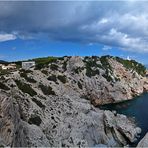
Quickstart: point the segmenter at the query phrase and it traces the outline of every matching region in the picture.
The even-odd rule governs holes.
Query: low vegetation
[[[107,59],[112,57],[108,55],[106,56],[104,56],[100,57],[100,61],[102,65],[102,68],[106,70],[107,69],[111,71],[112,71],[112,68],[108,61],[109,60]]]
[[[0,70],[0,76],[10,74],[11,72],[11,70]]]
[[[7,90],[5,91],[10,90],[10,88],[4,84],[0,82],[0,89]]]
[[[119,57],[116,57],[116,60],[122,64],[124,64],[122,65],[128,69],[128,70],[132,70],[137,72],[139,75],[144,76],[145,76],[146,72],[146,67],[140,63],[139,63],[134,60],[126,60]]]
[[[57,61],[58,58],[56,57],[46,57],[44,58],[43,58],[31,59],[36,62],[36,68],[34,69],[40,69],[48,66],[49,63],[53,63]]]
[[[44,84],[39,84],[39,88],[41,89],[45,96],[46,95],[56,95],[54,91],[53,92],[52,87],[43,85]]]
[[[37,81],[32,78],[28,77],[26,72],[24,71],[25,72],[21,72],[20,75],[21,77],[25,78],[25,80],[31,83],[37,83],[35,82]]]
[[[74,72],[78,74],[82,72],[85,68],[83,67],[78,67],[72,70],[74,71]]]
[[[42,73],[46,75],[48,75],[48,71],[46,70],[41,70]]]
[[[108,60],[110,58],[112,58],[112,56],[106,55],[108,56],[104,56],[100,57],[100,61],[102,65],[102,68],[105,70],[105,74],[101,75],[109,82],[113,81],[113,80],[111,76],[113,73],[112,68]]]
[[[83,87],[80,81],[78,81],[78,87],[81,89],[83,89]]]
[[[67,80],[65,75],[58,75],[57,77],[62,83],[66,83]]]
[[[64,61],[62,67],[65,72],[67,69],[67,61]]]
[[[50,67],[50,69],[54,71],[57,70],[58,70],[58,65],[54,64],[51,64]]]
[[[97,63],[97,59],[98,61],[97,57],[93,56],[94,57],[85,57],[83,61],[85,62],[86,74],[88,77],[93,77],[91,76],[99,75],[100,74],[99,69],[100,65],[98,64]]]
[[[30,95],[30,96],[34,96],[38,94],[32,89],[30,85],[22,82],[18,80],[15,80],[16,83],[18,88],[24,93],[26,93]]]
[[[45,107],[45,105],[43,104],[38,100],[36,98],[32,98],[32,101],[36,103],[39,107],[44,109]]]
[[[57,84],[58,84],[56,75],[52,75],[54,74],[50,75],[47,79],[50,81],[52,81],[56,83]]]
[[[30,124],[34,124],[38,126],[40,125],[42,121],[40,117],[37,115],[33,115],[29,118],[28,123]]]

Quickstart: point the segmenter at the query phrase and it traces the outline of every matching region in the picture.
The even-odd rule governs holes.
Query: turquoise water
[[[148,93],[145,93],[140,96],[135,98],[135,99],[128,101],[116,104],[111,104],[102,106],[99,108],[111,110],[116,110],[118,114],[119,113],[124,114],[128,116],[129,117],[134,117],[137,124],[142,130],[141,136],[140,137],[137,142],[136,141],[136,145],[138,141],[140,141],[141,137],[142,139],[143,137],[148,131]]]

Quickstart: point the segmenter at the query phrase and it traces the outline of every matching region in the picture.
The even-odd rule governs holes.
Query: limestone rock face
[[[137,147],[142,147],[140,148],[147,147],[148,147],[148,133],[147,133],[142,140],[138,143]]]
[[[7,78],[14,78],[12,80],[8,79],[6,84],[10,85],[10,82],[15,85],[15,81],[14,83],[13,80],[17,80],[28,84],[36,91],[38,95],[42,95],[53,94],[53,93],[58,96],[67,95],[72,98],[76,96],[85,99],[89,99],[94,106],[111,103],[115,103],[131,99],[135,96],[142,94],[144,91],[148,91],[148,77],[144,76],[144,71],[138,69],[142,68],[141,64],[128,61],[129,67],[125,67],[122,62],[113,57],[107,57],[109,56],[98,58],[100,57],[81,57],[75,56],[77,57],[65,57],[50,63],[42,68],[29,71],[18,71],[14,72]],[[49,87],[50,85],[52,92],[48,93],[42,91],[45,90],[45,87]],[[122,60],[123,62],[127,62],[126,60]],[[32,78],[36,83],[32,82]],[[139,68],[137,65],[139,64]]]
[[[19,147],[44,146],[57,146],[59,147],[64,146],[68,147],[77,146],[123,146],[127,144],[127,141],[134,142],[141,131],[133,122],[125,116],[110,112],[101,110],[94,106],[111,103],[115,103],[131,99],[136,95],[140,94],[147,90],[148,81],[146,77],[143,76],[133,69],[132,68],[128,69],[122,64],[112,57],[105,57],[101,58],[95,57],[65,57],[51,62],[47,65],[40,66],[35,69],[25,70],[20,69],[7,74],[0,77],[0,145],[5,146]]]
[[[110,128],[112,128],[117,139],[124,145],[128,144],[127,143],[124,138],[126,137],[126,139],[127,139],[131,142],[133,142],[137,140],[136,137],[137,139],[140,133],[141,133],[141,129],[139,128],[133,128],[133,124],[132,121],[126,119],[128,118],[124,115],[116,114],[111,113],[113,112],[108,111],[104,111],[105,125]]]
[[[10,93],[0,92],[1,96],[0,97],[1,104],[0,109],[1,120],[0,121],[0,144],[4,146],[11,146],[18,147],[25,146],[23,147],[40,146],[45,146],[43,147],[52,146],[59,146],[57,147],[66,146],[95,146],[99,145],[114,146],[121,146],[127,144],[126,138],[133,142],[138,133],[137,132],[135,124],[132,122],[125,116],[110,112],[101,110],[92,106],[89,101],[84,99],[75,97],[75,99],[71,98],[67,96],[60,97],[56,96],[49,96],[42,98],[38,98],[38,100],[43,105],[36,104],[30,96],[26,97],[16,92],[13,98],[6,96],[10,96]]]

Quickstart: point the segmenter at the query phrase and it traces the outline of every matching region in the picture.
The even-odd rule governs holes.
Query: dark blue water
[[[148,93],[145,93],[140,96],[135,98],[135,99],[129,101],[121,102],[123,103],[112,104],[101,106],[102,109],[115,110],[116,110],[118,114],[119,113],[127,115],[129,117],[134,117],[137,124],[142,130],[141,136],[140,137],[136,143],[142,138],[143,138],[143,137],[148,131]]]

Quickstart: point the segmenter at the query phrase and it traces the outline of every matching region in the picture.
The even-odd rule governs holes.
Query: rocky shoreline
[[[116,112],[106,111],[101,110],[90,105],[89,101],[82,99],[80,102],[79,98],[75,98],[75,100],[68,98],[49,98],[45,100],[45,108],[43,109],[40,108],[28,99],[28,101],[23,98],[16,98],[24,100],[17,103],[17,101],[12,98],[8,98],[8,94],[1,92],[0,102],[2,102],[0,108],[1,110],[0,115],[1,119],[0,126],[1,124],[0,135],[0,141],[1,145],[6,146],[12,146],[16,147],[27,146],[27,147],[34,146],[56,146],[60,147],[75,146],[94,146],[100,144],[113,147],[126,145],[128,144],[127,140],[130,142],[134,142],[139,135],[141,131],[133,122],[124,115],[117,114]],[[28,106],[28,108],[24,109]]]
[[[9,74],[2,75],[0,78],[0,135],[0,145],[5,146],[23,147],[40,146],[55,146],[62,147],[83,146],[81,147],[90,146],[105,145],[109,147],[122,146],[126,146],[130,142],[136,141],[141,131],[141,129],[137,127],[135,123],[124,115],[120,115],[115,112],[101,110],[95,106],[111,103],[115,103],[119,101],[123,101],[131,99],[135,96],[140,94],[148,90],[148,80],[139,69],[143,68],[140,64],[130,61],[124,60],[119,62],[119,59],[109,56],[104,57],[65,57],[61,59],[57,59],[45,65],[28,70],[17,70]],[[124,62],[129,64],[128,68],[124,66]]]

